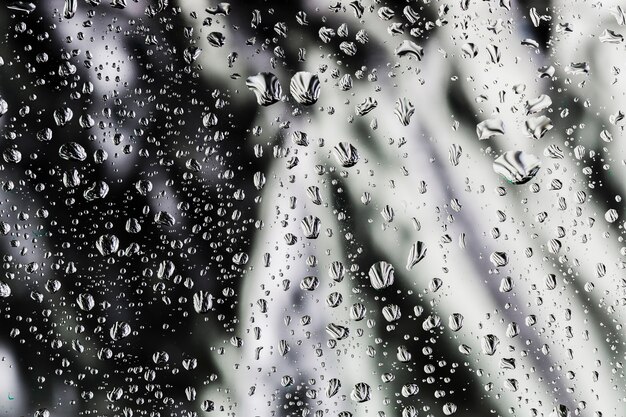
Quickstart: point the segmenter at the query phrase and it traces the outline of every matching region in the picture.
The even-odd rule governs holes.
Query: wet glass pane
[[[230,3],[206,0],[4,0],[0,10],[0,417],[136,416],[163,417],[378,417],[503,416],[523,417],[624,416],[626,397],[623,367],[626,351],[626,250],[622,200],[626,170],[625,119],[626,6],[619,1],[547,0],[239,0]]]

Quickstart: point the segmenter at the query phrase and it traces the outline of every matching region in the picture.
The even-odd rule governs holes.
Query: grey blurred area
[[[519,416],[622,416],[624,408],[624,258],[622,204],[625,150],[622,145],[624,96],[622,74],[626,14],[618,1],[415,0],[411,1],[237,1],[222,3],[196,0],[6,1],[0,5],[0,248],[0,416],[339,416]]]

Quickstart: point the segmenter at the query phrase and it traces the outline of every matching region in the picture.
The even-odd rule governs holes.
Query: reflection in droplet
[[[493,162],[493,168],[495,172],[501,175],[510,182],[514,184],[523,184],[531,180],[537,173],[540,167],[540,160],[533,155],[522,151],[507,151]]]
[[[481,340],[481,346],[483,353],[490,356],[494,355],[500,342],[497,336],[489,334],[484,336]]]
[[[338,161],[342,166],[347,168],[356,165],[359,159],[359,155],[357,150],[352,144],[345,142],[340,142],[334,149],[335,156]]]
[[[290,83],[290,93],[297,102],[304,105],[311,105],[317,102],[320,94],[320,84],[318,76],[309,72],[304,71],[300,71],[293,76]]]
[[[411,246],[408,257],[406,267],[407,270],[410,270],[426,256],[427,248],[425,244],[421,241],[417,241]]]
[[[245,85],[255,94],[258,104],[264,106],[268,106],[277,102],[280,100],[282,93],[282,89],[279,80],[273,73],[266,72],[262,72],[256,75],[248,77]]]
[[[376,108],[378,104],[378,102],[371,97],[367,97],[364,101],[357,105],[355,109],[356,114],[360,116],[363,116],[367,114]]]
[[[131,328],[129,324],[121,321],[117,321],[110,329],[110,335],[113,340],[117,341],[129,336],[131,332]]]
[[[351,399],[355,401],[360,403],[365,402],[370,400],[371,394],[371,389],[369,385],[361,382],[355,385],[350,395]]]
[[[476,133],[479,139],[479,140],[483,140],[488,139],[494,136],[501,135],[505,134],[505,128],[503,123],[501,119],[488,119],[477,124],[476,129]]]
[[[390,286],[394,283],[395,273],[393,266],[391,264],[384,261],[379,261],[370,267],[368,275],[370,279],[371,284],[374,289],[378,290],[386,288]]]
[[[423,48],[419,46],[413,42],[409,40],[404,40],[397,46],[394,53],[400,57],[407,56],[416,58],[419,62],[424,56]]]
[[[394,113],[403,126],[408,126],[413,115],[415,111],[415,108],[411,102],[406,98],[401,98],[396,101]]]

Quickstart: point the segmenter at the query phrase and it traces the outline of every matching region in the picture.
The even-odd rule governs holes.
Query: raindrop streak
[[[509,261],[508,256],[506,252],[502,252],[496,251],[498,252],[493,252],[490,256],[490,260],[492,264],[496,267],[502,267],[507,265]]]
[[[452,166],[458,166],[460,159],[462,155],[462,148],[461,146],[456,144],[452,144],[449,148],[449,161]]]
[[[34,3],[26,1],[19,0],[17,1],[11,1],[7,6],[8,9],[21,12],[28,14],[32,12],[36,9],[36,5]]]

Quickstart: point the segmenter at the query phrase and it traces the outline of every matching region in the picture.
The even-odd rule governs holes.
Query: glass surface
[[[621,1],[539,0],[316,0],[219,2],[206,0],[4,0],[0,10],[0,417],[142,416],[315,417],[487,417],[616,417],[625,416],[626,290],[623,200],[626,174],[624,47],[626,8]]]

